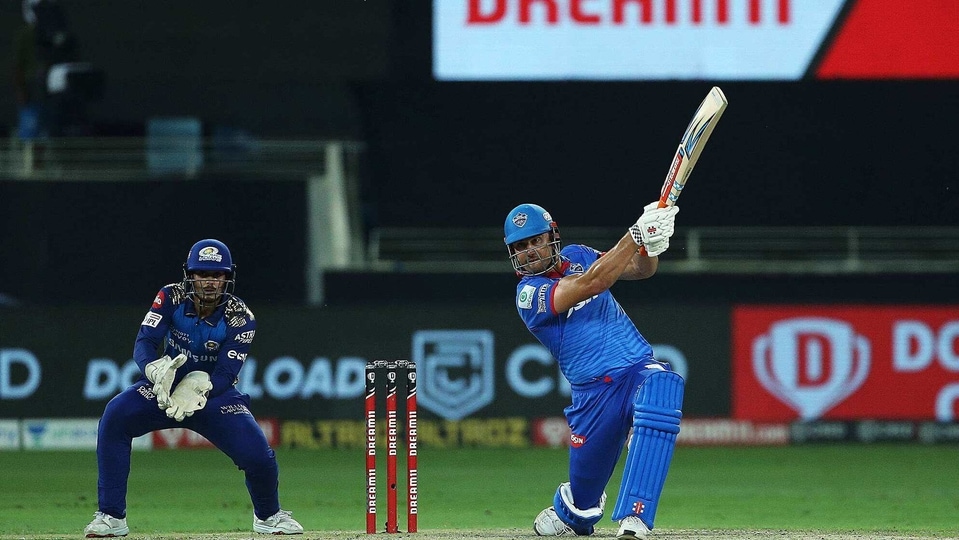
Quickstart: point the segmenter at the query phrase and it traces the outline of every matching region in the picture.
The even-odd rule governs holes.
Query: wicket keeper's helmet
[[[187,273],[202,271],[215,272],[219,271],[227,273],[231,278],[235,270],[235,266],[232,261],[232,257],[229,248],[223,243],[215,239],[204,239],[194,244],[190,249],[184,269]]]
[[[509,256],[515,270],[520,274],[529,275],[544,273],[549,269],[533,273],[527,268],[531,263],[535,263],[538,259],[529,260],[526,264],[520,264],[510,244],[514,242],[549,232],[550,236],[548,243],[551,249],[550,258],[554,264],[559,261],[560,243],[560,236],[557,224],[552,218],[549,212],[539,205],[528,203],[518,205],[508,213],[504,226],[504,242],[507,246]]]
[[[223,242],[215,239],[205,239],[197,242],[190,249],[186,261],[183,265],[184,285],[187,295],[197,300],[195,284],[196,280],[191,276],[195,272],[223,272],[227,274],[227,279],[222,294],[215,305],[222,305],[231,296],[235,286],[236,268],[229,249]]]

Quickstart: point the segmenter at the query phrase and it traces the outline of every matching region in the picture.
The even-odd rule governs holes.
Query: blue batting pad
[[[676,372],[656,371],[647,377],[640,387],[634,405],[633,433],[628,452],[620,492],[611,518],[616,521],[630,515],[637,515],[651,529],[680,428],[681,412],[685,382]]]

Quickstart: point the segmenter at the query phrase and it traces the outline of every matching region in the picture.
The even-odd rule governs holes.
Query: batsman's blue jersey
[[[193,302],[188,299],[181,283],[165,285],[157,294],[153,304],[140,325],[134,349],[134,359],[143,373],[146,365],[158,357],[157,351],[162,346],[165,354],[174,357],[182,353],[187,355],[187,362],[176,372],[175,385],[190,371],[200,370],[210,374],[213,390],[208,394],[211,398],[221,394],[234,386],[251,346],[256,328],[256,321],[251,311],[241,299],[232,296],[210,316],[205,319],[198,318]]]
[[[520,316],[528,328],[556,359],[565,377],[573,384],[584,384],[598,379],[621,368],[652,360],[653,354],[651,346],[636,328],[609,290],[579,303],[563,313],[557,313],[553,304],[553,296],[559,280],[568,275],[584,273],[601,256],[600,252],[584,245],[569,245],[561,251],[561,271],[538,276],[524,276],[517,285],[516,305]]]

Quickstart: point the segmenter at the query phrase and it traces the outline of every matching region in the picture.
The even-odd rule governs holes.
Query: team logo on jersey
[[[513,216],[512,223],[518,227],[523,227],[527,223],[528,217],[527,213],[520,212]]]
[[[219,252],[217,248],[213,246],[207,246],[199,251],[198,256],[198,260],[202,262],[207,261],[222,262],[222,256]]]
[[[216,351],[219,349],[220,345],[217,341],[212,340],[208,340],[204,345],[205,349],[209,351]]]
[[[535,288],[534,286],[530,285],[524,285],[519,294],[517,298],[517,304],[519,308],[524,309],[530,309],[532,306]]]

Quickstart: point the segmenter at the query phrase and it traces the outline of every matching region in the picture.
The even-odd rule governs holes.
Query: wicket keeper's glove
[[[634,225],[629,228],[630,235],[636,244],[641,247],[645,247],[648,257],[659,256],[669,248],[669,239],[674,234],[675,217],[679,210],[677,206],[658,208],[658,200],[645,206],[643,213]]]
[[[157,401],[158,407],[162,410],[168,408],[170,404],[169,399],[172,386],[176,373],[177,368],[181,367],[185,363],[187,359],[186,355],[182,353],[171,359],[167,354],[154,361],[147,364],[144,371],[149,381],[154,383],[153,392],[157,397]]]
[[[169,398],[170,404],[166,411],[168,417],[180,422],[186,418],[193,415],[195,411],[201,410],[206,405],[208,393],[213,387],[209,374],[202,371],[192,371],[183,378]]]

